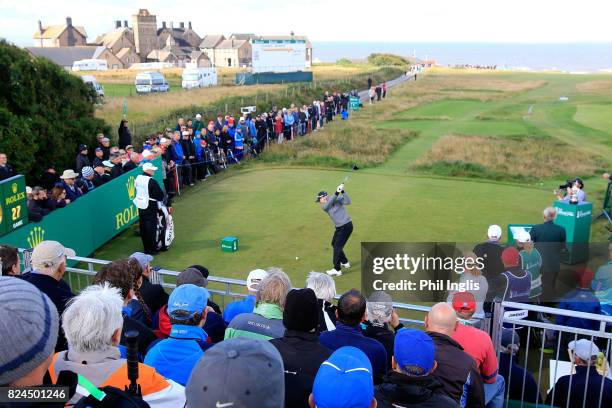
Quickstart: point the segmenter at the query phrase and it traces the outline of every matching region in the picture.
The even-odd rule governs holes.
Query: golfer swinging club
[[[351,200],[344,190],[344,184],[340,184],[337,188],[336,192],[330,198],[325,190],[318,193],[316,201],[326,213],[327,212],[335,226],[335,231],[331,242],[333,249],[333,268],[327,271],[327,274],[331,276],[342,276],[341,268],[350,268],[350,264],[343,250],[343,248],[347,242],[353,230],[353,225],[345,206],[351,204]]]

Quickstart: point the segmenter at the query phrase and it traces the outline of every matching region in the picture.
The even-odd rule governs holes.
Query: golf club
[[[357,170],[359,169],[357,165],[355,164],[353,164],[351,169],[344,179],[341,184],[343,184],[347,182],[349,178],[353,171]]]

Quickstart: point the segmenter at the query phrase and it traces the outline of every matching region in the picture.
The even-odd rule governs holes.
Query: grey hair
[[[285,300],[288,293],[292,287],[291,282],[287,274],[279,268],[270,268],[267,270],[268,276],[264,278],[260,284],[256,297],[256,303],[269,303],[278,305],[282,309],[284,309]]]
[[[70,350],[80,353],[103,351],[113,346],[112,341],[113,334],[123,326],[122,308],[124,303],[120,289],[112,287],[106,282],[102,285],[93,285],[86,288],[77,296],[70,301],[62,316],[62,325]]]
[[[543,210],[543,214],[544,218],[548,220],[552,220],[556,218],[557,213],[556,209],[552,207],[548,207]]]
[[[312,271],[314,272],[310,272],[306,280],[306,287],[311,289],[314,291],[317,298],[329,302],[331,302],[336,295],[336,291],[335,282],[329,275]]]
[[[367,314],[369,322],[382,324],[387,323],[391,320],[393,309],[393,305],[392,298],[387,293],[380,291],[375,291],[368,298],[366,306],[367,306]]]

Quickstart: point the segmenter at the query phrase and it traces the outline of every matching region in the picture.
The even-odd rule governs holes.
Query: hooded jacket
[[[467,407],[474,408],[480,408],[485,406],[484,401],[484,388],[483,383],[474,359],[464,352],[460,344],[448,336],[440,333],[432,332],[427,332],[434,342],[435,348],[435,359],[437,363],[437,367],[433,374],[442,384],[445,393],[459,403],[461,408]]]
[[[401,373],[396,372],[392,372],[384,378],[383,383],[375,388],[375,397],[379,408],[402,408],[406,407],[433,408],[453,408],[460,407],[458,403],[444,393],[442,384],[434,377],[430,375],[423,377],[411,377]]]
[[[284,335],[285,329],[282,321],[283,317],[283,312],[277,304],[261,303],[255,306],[253,313],[244,313],[233,318],[225,332],[225,339],[237,337],[244,337],[263,340],[269,340],[275,338],[279,338]]]

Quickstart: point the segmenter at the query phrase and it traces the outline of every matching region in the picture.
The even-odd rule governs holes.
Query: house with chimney
[[[162,27],[157,30],[157,34],[159,45],[167,44],[167,38],[172,37],[176,45],[183,48],[197,49],[202,40],[202,38],[193,30],[191,21],[189,21],[186,27],[184,22],[180,22],[176,28],[171,20],[167,26],[165,21],[162,22]]]
[[[214,49],[214,58],[215,66],[220,67],[247,67],[251,65],[252,61],[252,47],[248,39],[232,39],[230,36],[230,39],[222,40]]]
[[[133,29],[128,26],[128,21],[124,20],[122,25],[120,20],[115,21],[115,29],[96,38],[94,45],[103,46],[109,49],[121,62],[124,68],[129,68],[132,64],[140,62],[140,57],[136,52],[134,41],[134,34]]]
[[[83,26],[73,26],[71,17],[66,17],[66,23],[62,25],[53,25],[44,27],[41,21],[38,21],[38,29],[33,35],[34,43],[34,47],[64,47],[83,46],[87,45],[87,34]]]
[[[220,43],[226,39],[224,35],[220,34],[213,34],[209,35],[205,35],[200,44],[199,43],[199,48],[209,59],[213,65],[216,65],[214,57],[214,50]]]
[[[109,69],[120,69],[127,68],[120,59],[107,48],[103,46],[62,46],[58,47],[27,47],[25,48],[32,56],[46,58],[59,65],[67,70],[71,70],[74,62],[89,59],[101,59],[106,61]]]

